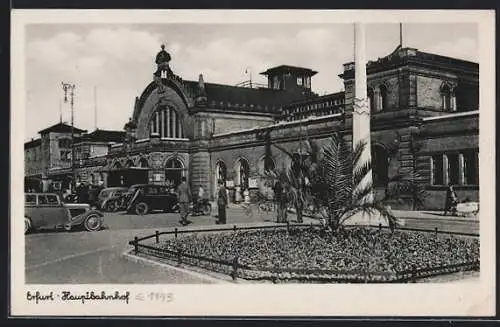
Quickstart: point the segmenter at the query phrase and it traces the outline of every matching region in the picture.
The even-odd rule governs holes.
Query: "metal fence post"
[[[231,276],[233,280],[235,280],[237,279],[238,269],[238,258],[236,255],[233,260]]]
[[[368,283],[368,265],[370,264],[366,263],[365,262],[364,273],[364,283]]]
[[[177,238],[178,234],[178,230],[179,229],[175,228],[174,231],[175,238]]]
[[[139,253],[138,252],[138,238],[136,235],[134,238],[134,246],[135,254]]]
[[[159,231],[157,230],[155,231],[156,243],[159,243]]]
[[[435,227],[435,235],[437,238],[438,232],[438,227]]]
[[[411,279],[412,283],[416,283],[417,281],[417,269],[415,264],[413,264],[412,267],[412,274],[411,272],[412,277]]]
[[[237,226],[235,224],[233,227],[234,232],[238,231],[237,230]]]
[[[380,232],[382,228],[382,224],[380,223],[379,223],[379,230]]]
[[[177,250],[177,257],[178,265],[180,266],[182,263],[182,257],[181,250],[180,246]]]
[[[286,222],[287,226],[287,233],[291,232],[290,231],[290,222],[288,221]]]

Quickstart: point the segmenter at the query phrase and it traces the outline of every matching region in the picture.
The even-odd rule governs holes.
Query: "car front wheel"
[[[90,213],[85,219],[83,224],[85,229],[88,231],[95,231],[100,230],[102,226],[102,222],[100,217],[99,215],[95,213]]]
[[[32,228],[31,221],[29,218],[25,217],[24,220],[24,225],[25,225],[24,229],[24,233],[27,234],[31,231]]]
[[[140,202],[135,206],[135,210],[136,214],[140,215],[144,215],[148,213],[148,209],[149,209],[147,204],[143,202]]]

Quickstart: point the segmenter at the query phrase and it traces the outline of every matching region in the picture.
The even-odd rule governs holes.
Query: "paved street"
[[[213,279],[171,268],[147,266],[126,260],[121,255],[128,246],[128,242],[135,236],[145,236],[168,227],[180,227],[178,214],[168,214],[160,213],[141,216],[116,213],[106,215],[104,220],[106,229],[96,232],[75,231],[69,232],[64,231],[42,230],[26,236],[26,282],[47,284],[54,283],[212,283]],[[404,217],[405,227],[432,229],[437,226],[440,230],[451,230],[463,232],[478,232],[478,225],[459,218],[433,216],[428,214],[416,218]],[[240,208],[228,208],[228,224],[238,224],[252,222],[274,221],[274,214],[270,212],[260,212],[252,206],[252,210],[246,211]],[[189,226],[214,225],[215,218],[207,216],[189,217],[192,222]],[[314,221],[306,217],[305,222]]]
[[[170,227],[180,227],[178,214],[155,213],[143,216],[131,215],[121,213],[111,214],[107,213],[104,219],[106,228],[98,232],[73,231],[69,232],[62,230],[41,230],[26,236],[26,283],[210,283],[211,279],[205,279],[172,269],[150,267],[131,262],[121,257],[122,252],[128,247],[128,242],[135,236],[151,235],[155,230]],[[251,221],[264,221],[268,219],[272,219],[272,215],[247,212],[246,214],[239,209],[229,208],[228,213],[228,223],[239,223]],[[193,222],[189,226],[206,225],[214,225],[215,217],[201,216],[188,218]]]

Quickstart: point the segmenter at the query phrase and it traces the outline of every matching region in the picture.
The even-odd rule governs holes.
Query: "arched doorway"
[[[372,164],[373,184],[376,193],[376,197],[385,195],[385,190],[388,184],[389,176],[388,170],[389,166],[389,156],[386,148],[380,145],[373,145],[371,150],[372,154]]]
[[[247,160],[241,158],[237,161],[236,168],[236,186],[240,186],[241,190],[245,190],[248,188],[249,182],[249,177],[250,169]]]
[[[181,182],[181,178],[185,175],[185,169],[183,164],[179,159],[175,158],[171,158],[166,162],[165,169],[165,180],[166,184],[173,187],[177,187]]]
[[[227,169],[225,163],[222,161],[217,161],[216,165],[215,176],[215,180],[216,186],[221,182],[225,183],[225,182],[227,178]]]

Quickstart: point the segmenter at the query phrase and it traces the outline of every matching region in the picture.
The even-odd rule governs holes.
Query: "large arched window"
[[[184,175],[185,174],[185,170],[184,166],[180,160],[176,158],[171,158],[166,162],[165,169],[165,180],[167,185],[172,185],[170,186],[176,187],[181,183],[181,179]]]
[[[184,133],[180,116],[177,111],[170,107],[161,108],[154,113],[150,122],[150,136],[159,136],[163,138],[184,138]]]
[[[449,86],[445,84],[442,88],[441,86],[441,95],[442,107],[444,111],[448,111],[451,110],[451,91]]]
[[[374,92],[372,88],[368,88],[367,92],[369,104],[370,110],[371,112],[375,112],[375,103]]]
[[[387,98],[388,90],[386,86],[382,84],[382,85],[379,86],[379,103],[378,110],[376,111],[381,111],[387,108],[388,106],[388,101],[387,103],[388,96]]]
[[[452,90],[450,86],[446,84],[444,84],[441,88],[441,93],[442,107],[443,111],[455,111],[455,107],[456,107],[455,103],[455,99]]]

